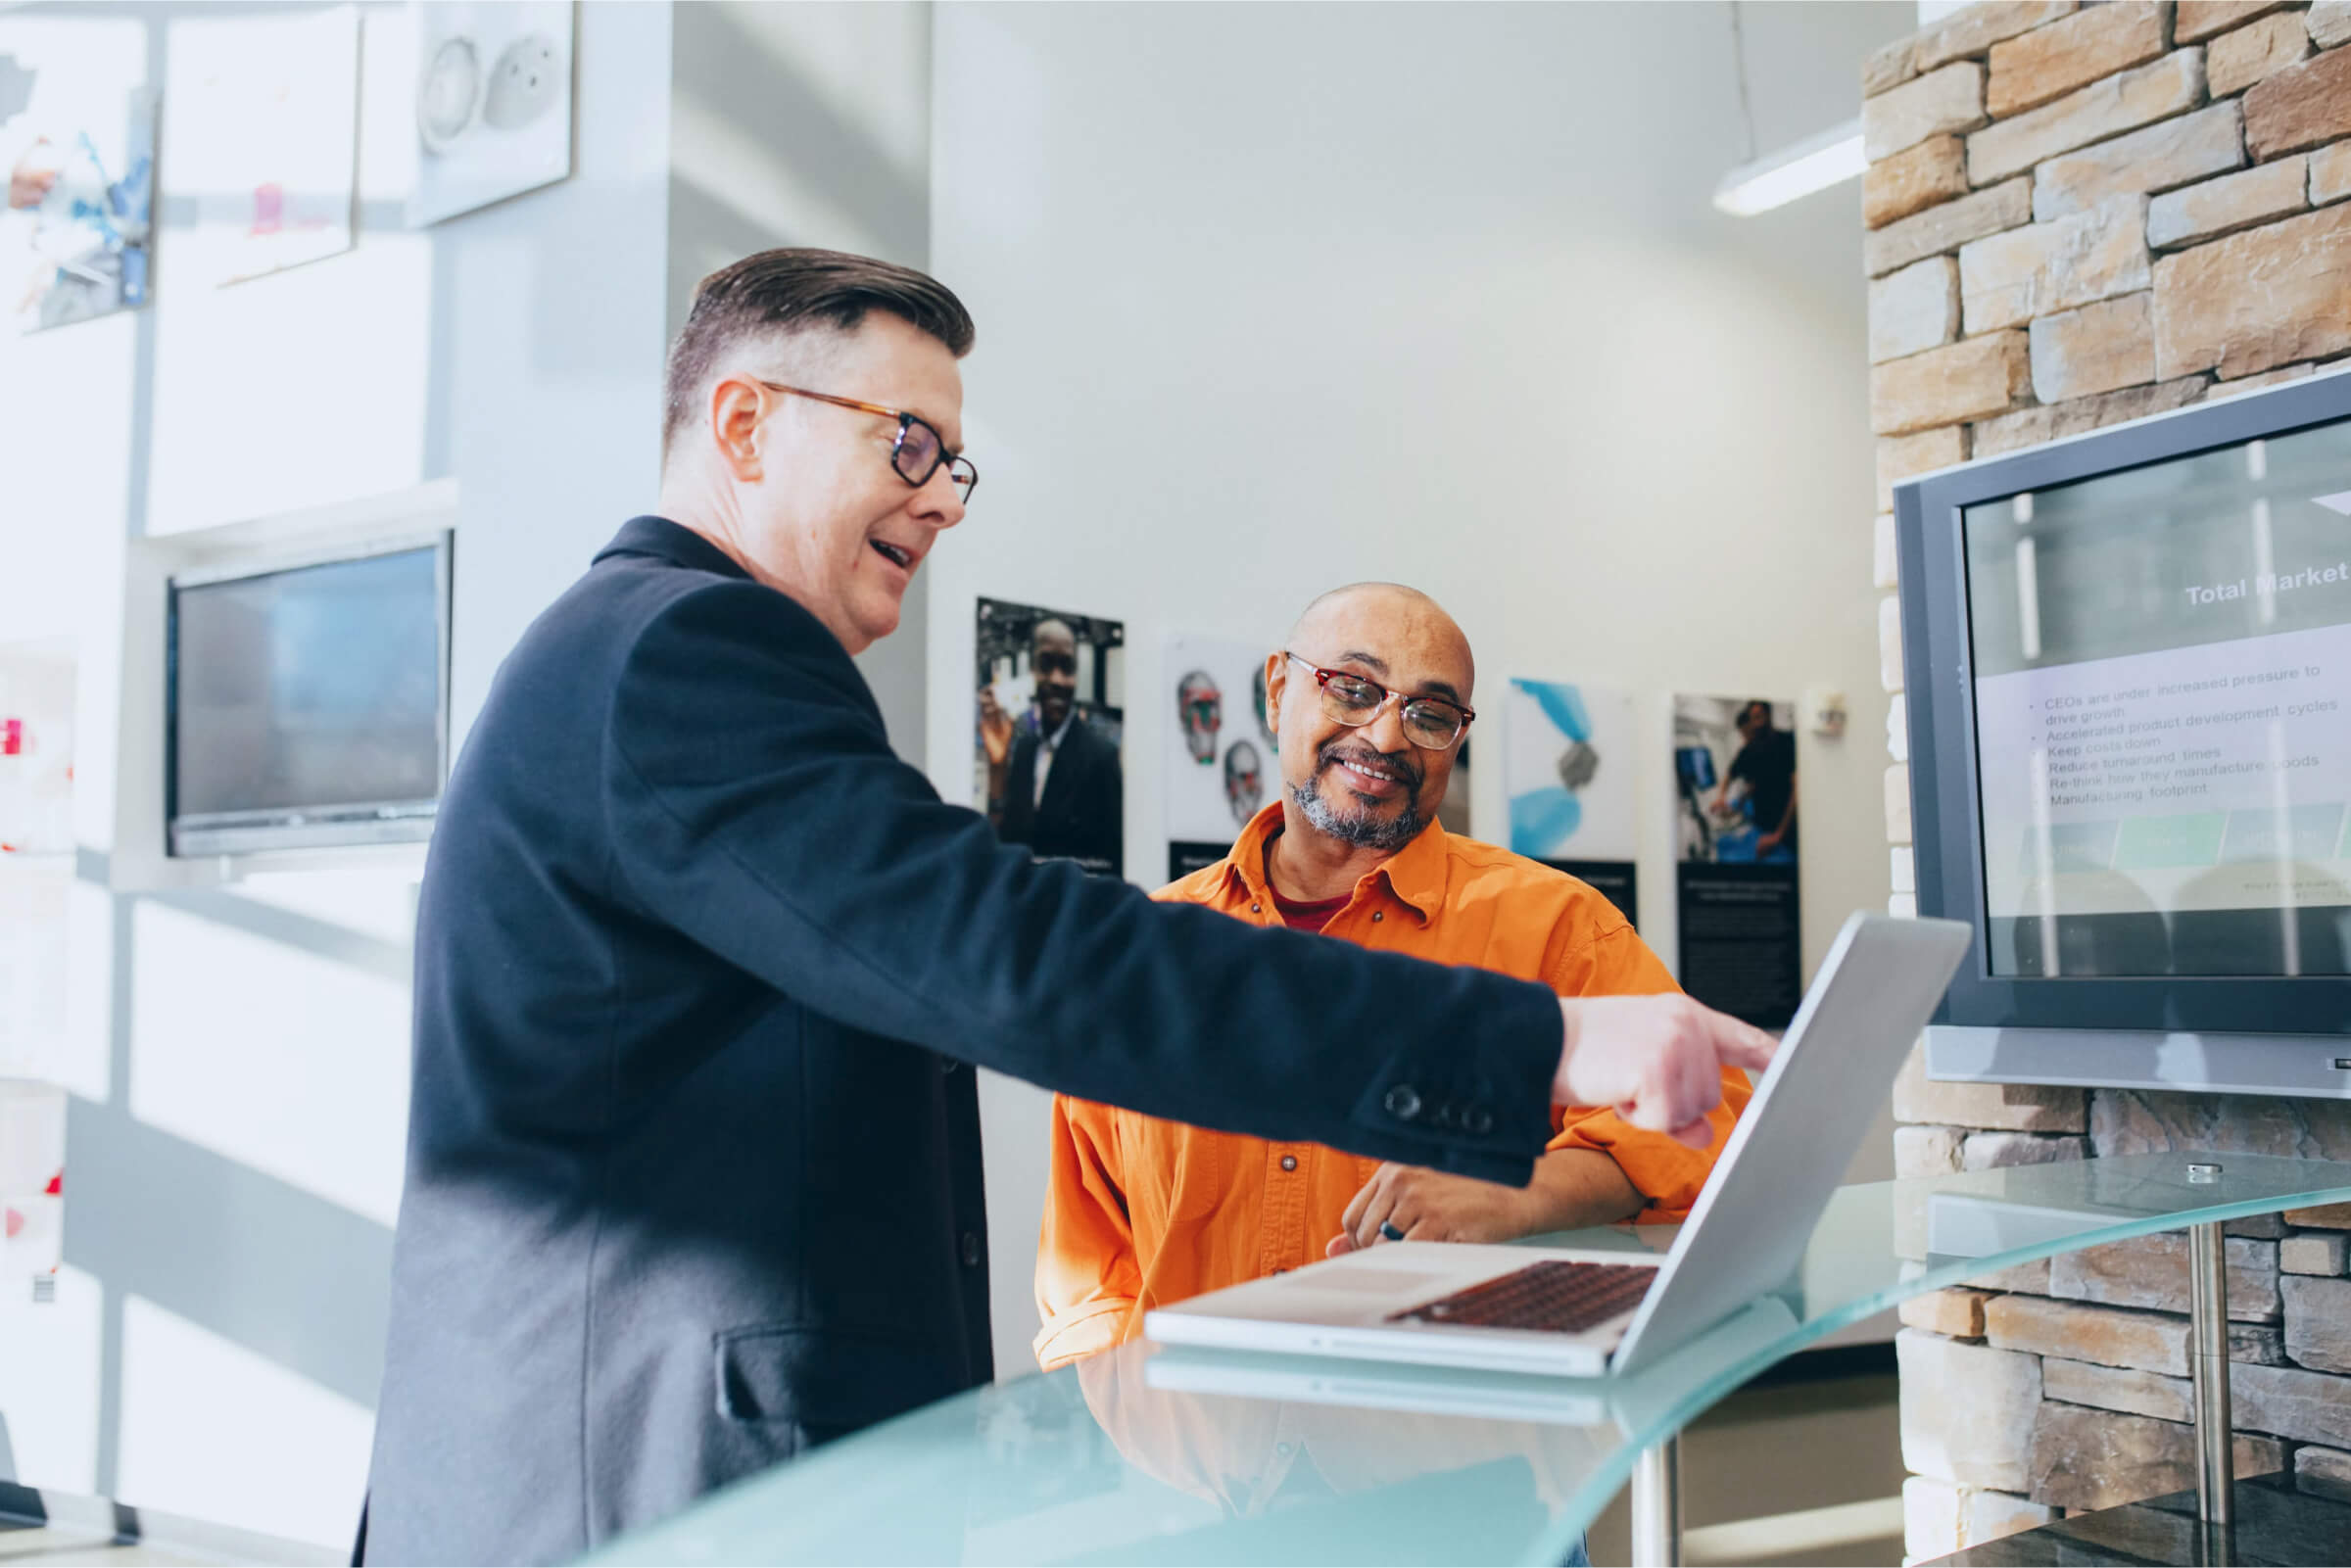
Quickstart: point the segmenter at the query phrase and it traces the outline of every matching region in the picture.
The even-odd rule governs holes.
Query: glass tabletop
[[[591,1557],[608,1563],[1559,1562],[1628,1477],[1637,1456],[1776,1361],[1904,1299],[2061,1252],[2201,1223],[2351,1200],[2351,1164],[2172,1152],[1840,1188],[1814,1230],[1795,1277],[1669,1354],[1628,1376],[1573,1379],[1134,1344],[1053,1372],[995,1385],[925,1407],[741,1483]],[[1671,1243],[1669,1228],[1622,1226],[1528,1239],[1528,1244],[1661,1255]]]

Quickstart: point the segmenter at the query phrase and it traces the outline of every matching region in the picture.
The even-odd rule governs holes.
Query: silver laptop
[[[1630,1370],[1661,1354],[1795,1277],[1812,1230],[1970,943],[1964,923],[1855,914],[1845,925],[1680,1232],[1661,1260],[1621,1251],[1402,1242],[1377,1246],[1273,1277],[1222,1290],[1147,1313],[1144,1333],[1158,1343],[1291,1353],[1576,1377]]]

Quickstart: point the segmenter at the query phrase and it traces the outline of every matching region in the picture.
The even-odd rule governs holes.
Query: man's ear
[[[1290,661],[1283,653],[1276,651],[1268,655],[1265,674],[1267,720],[1274,735],[1277,742],[1279,737],[1280,713]]]
[[[722,377],[711,389],[708,411],[709,429],[721,459],[737,482],[755,483],[764,478],[764,462],[757,434],[766,404],[765,391],[744,377]]]

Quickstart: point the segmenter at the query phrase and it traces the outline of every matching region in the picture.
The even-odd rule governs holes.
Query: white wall
[[[1471,635],[1488,701],[1511,674],[1613,683],[1641,692],[1654,733],[1642,887],[1646,931],[1672,955],[1664,701],[1670,690],[1792,696],[1813,680],[1842,685],[1853,702],[1847,739],[1801,739],[1805,955],[1813,964],[1847,911],[1886,903],[1874,595],[1855,587],[1872,516],[1855,185],[1746,221],[1707,208],[1716,179],[1747,154],[1724,7],[1588,4],[1567,6],[942,6],[936,35],[932,257],[979,319],[965,425],[985,480],[969,520],[931,559],[931,758],[942,791],[969,796],[973,597],[987,594],[1128,621],[1128,861],[1143,880],[1164,861],[1158,761],[1168,720],[1161,641],[1176,627],[1273,641],[1314,593],[1357,578],[1399,578],[1435,594]],[[1758,144],[1766,149],[1854,114],[1859,61],[1912,24],[1903,4],[1747,7]],[[991,1254],[999,1376],[1032,1366],[1031,1279],[1043,1175],[1043,1096],[995,1078],[986,1083]],[[1475,823],[1493,836],[1504,811],[1499,768],[1475,770]]]
[[[460,734],[519,629],[654,492],[667,272],[668,5],[618,2],[579,8],[575,174],[560,185],[412,234],[399,212],[411,85],[397,42],[402,7],[366,5],[358,246],[351,253],[227,289],[199,288],[171,270],[194,194],[171,185],[171,42],[181,27],[263,7],[190,4],[34,6],[0,19],[136,33],[164,100],[155,304],[148,309],[0,344],[0,471],[11,476],[0,535],[12,581],[3,641],[63,632],[80,647],[76,818],[82,852],[72,892],[67,1266],[55,1307],[0,1303],[0,1406],[21,1479],[331,1544],[346,1542],[356,1520],[378,1379],[406,1115],[411,884],[365,874],[273,879],[233,889],[131,897],[107,890],[121,562],[125,540],[460,477],[453,674]]]

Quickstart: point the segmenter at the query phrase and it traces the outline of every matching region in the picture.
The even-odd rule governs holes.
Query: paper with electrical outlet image
[[[1506,790],[1509,809],[1509,848],[1580,877],[1607,895],[1630,920],[1637,921],[1635,879],[1637,801],[1634,760],[1637,748],[1633,698],[1628,693],[1593,685],[1519,679],[1510,681],[1503,705]]]
[[[416,173],[406,208],[410,227],[431,224],[564,178],[571,172],[573,8],[568,0],[417,0],[410,6],[416,54],[415,100]]]

